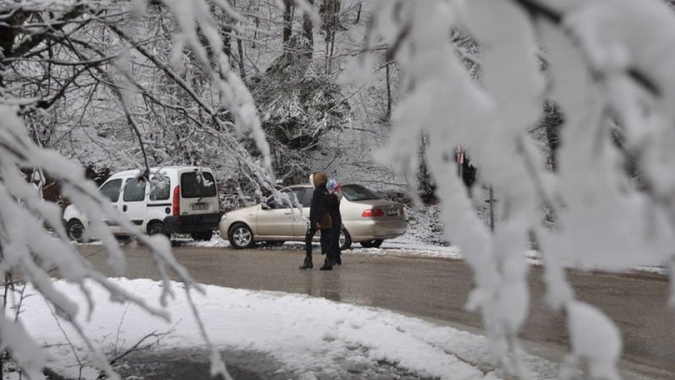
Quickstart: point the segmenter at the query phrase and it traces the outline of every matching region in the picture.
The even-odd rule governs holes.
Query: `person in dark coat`
[[[331,263],[334,265],[342,265],[341,258],[340,242],[339,242],[342,226],[342,220],[340,210],[340,203],[342,196],[342,192],[341,187],[338,181],[334,179],[331,179],[327,182],[326,187],[328,194],[326,200],[326,207],[332,219],[331,240],[329,248]]]
[[[329,258],[328,249],[330,242],[332,225],[330,215],[326,209],[326,197],[328,193],[325,186],[328,179],[325,173],[315,173],[310,177],[310,181],[314,186],[314,191],[312,197],[310,208],[309,223],[305,238],[305,244],[306,256],[303,263],[299,268],[302,269],[309,269],[313,268],[312,257],[312,240],[317,231],[321,231],[321,253],[327,255],[324,264],[320,269],[323,270],[332,270],[332,265]]]

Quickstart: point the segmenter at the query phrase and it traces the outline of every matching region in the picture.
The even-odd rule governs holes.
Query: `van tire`
[[[74,241],[79,242],[83,242],[85,228],[83,224],[80,220],[76,219],[71,219],[66,226],[66,231],[69,238]]]
[[[190,234],[194,241],[210,241],[213,235],[213,231],[208,230],[210,231],[194,232]]]
[[[149,223],[146,229],[147,233],[147,235],[151,235],[162,234],[168,237],[169,237],[169,235],[165,226],[163,222],[154,221]]]
[[[238,249],[243,249],[253,247],[255,243],[254,242],[253,235],[252,231],[249,226],[243,223],[236,223],[231,227],[229,231],[228,236],[229,241],[233,248]]]

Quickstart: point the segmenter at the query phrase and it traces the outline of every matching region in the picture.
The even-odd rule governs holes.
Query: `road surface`
[[[465,310],[464,306],[472,286],[472,271],[464,261],[451,259],[353,254],[343,254],[343,265],[330,272],[318,271],[322,257],[316,253],[314,270],[298,270],[304,254],[300,249],[287,248],[240,250],[226,248],[174,247],[174,254],[180,263],[188,269],[195,280],[201,283],[228,287],[301,293],[359,305],[379,307],[440,321],[462,328],[477,331],[482,325],[480,314]],[[667,306],[669,286],[666,277],[649,273],[623,275],[571,271],[568,275],[579,299],[597,306],[616,322],[623,334],[624,350],[622,367],[657,378],[675,379],[675,311]],[[531,306],[530,316],[520,336],[526,341],[535,342],[529,348],[544,356],[567,351],[569,343],[563,314],[548,309],[543,300],[545,292],[541,268],[534,266],[530,272]],[[143,248],[125,249],[127,254],[128,270],[125,277],[160,279],[150,254]],[[112,275],[107,268],[101,246],[83,244],[79,250],[91,259],[97,268]]]

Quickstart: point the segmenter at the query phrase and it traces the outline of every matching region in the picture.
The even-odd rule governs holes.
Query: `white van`
[[[154,234],[162,233],[170,237],[174,233],[188,233],[196,240],[210,240],[214,230],[218,228],[221,215],[216,184],[212,171],[208,168],[192,166],[175,166],[150,169],[150,180],[139,178],[141,174],[140,170],[129,170],[115,173],[100,186],[99,191],[109,199],[113,205],[138,226],[141,233]],[[69,237],[76,241],[82,241],[85,236],[85,230],[88,226],[88,220],[73,204],[64,209],[63,217]],[[128,232],[109,220],[108,224],[115,235],[128,235]]]

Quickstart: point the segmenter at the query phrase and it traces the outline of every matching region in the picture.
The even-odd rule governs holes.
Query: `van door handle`
[[[127,205],[123,205],[123,212],[126,212],[127,210]]]

